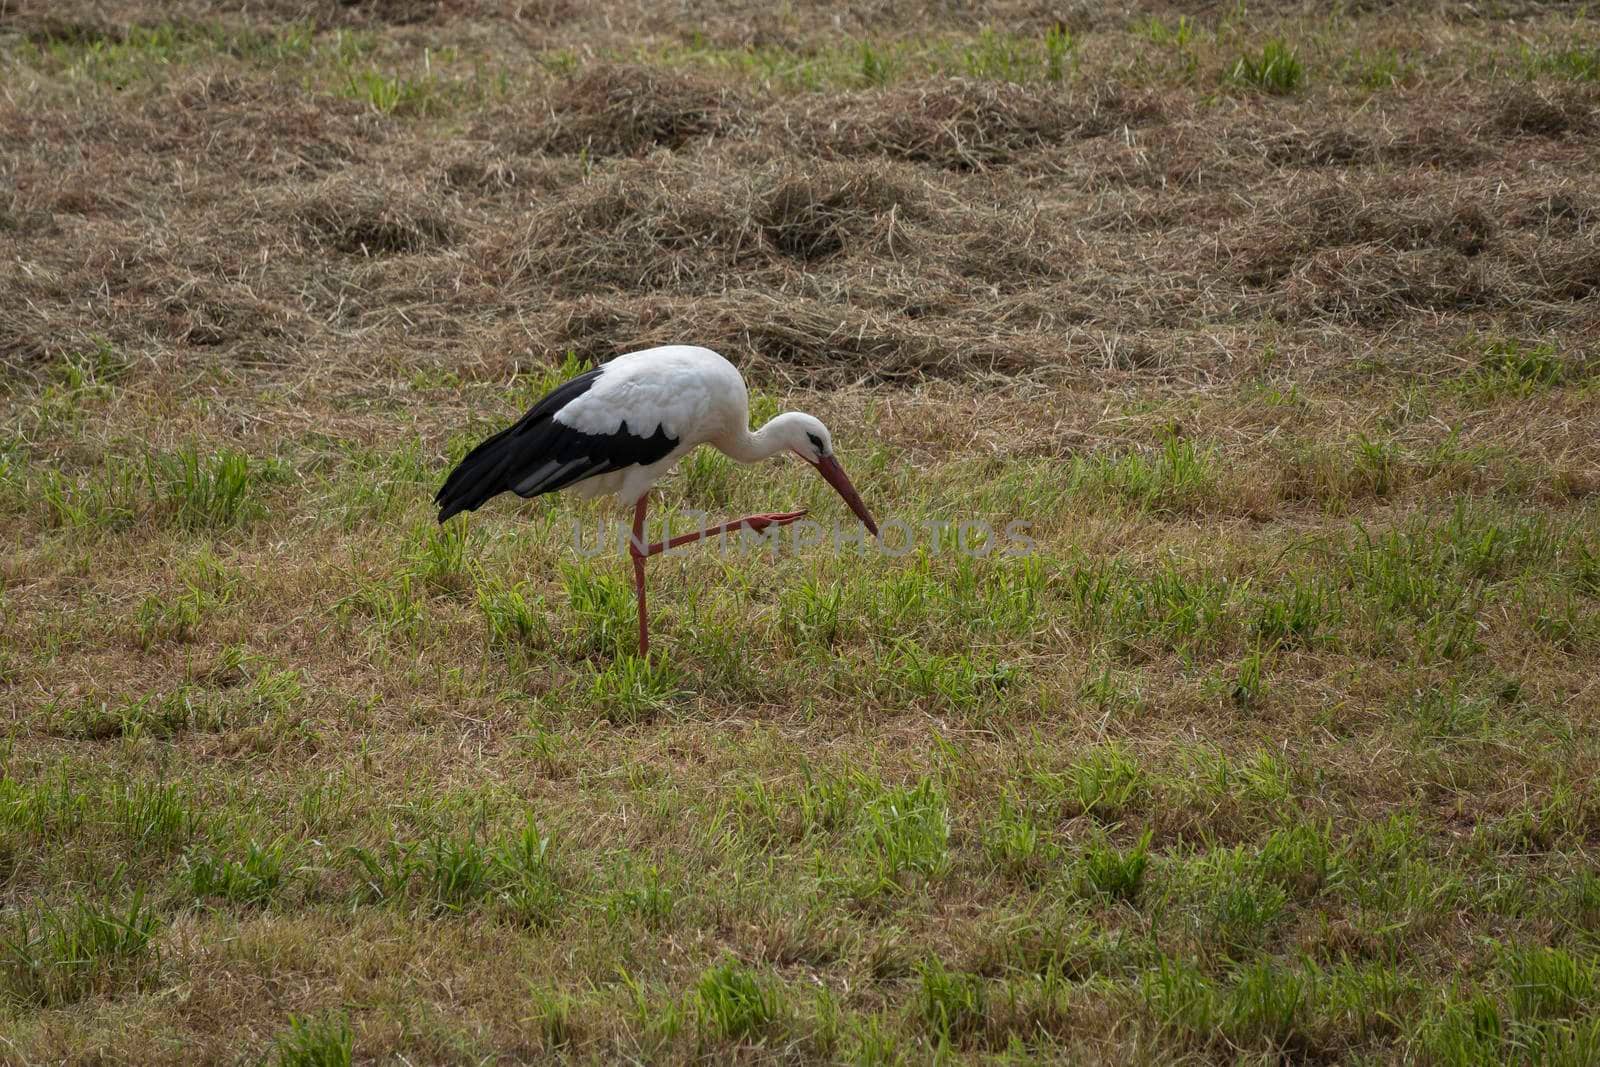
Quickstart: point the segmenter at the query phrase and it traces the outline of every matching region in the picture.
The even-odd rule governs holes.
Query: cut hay
[[[1264,293],[1248,301],[1283,319],[1321,318],[1376,325],[1415,315],[1506,314],[1541,329],[1569,320],[1572,307],[1600,288],[1600,255],[1586,230],[1586,197],[1560,185],[1541,197],[1525,193],[1513,196],[1511,205],[1494,202],[1495,189],[1479,185],[1457,190],[1454,199],[1405,180],[1380,180],[1359,185],[1325,184],[1304,192],[1243,228],[1233,242],[1242,280]]]
[[[172,285],[161,306],[167,320],[167,333],[174,341],[192,347],[217,347],[243,342],[267,348],[303,338],[309,332],[310,324],[304,314],[295,309],[262,299],[247,287],[214,279],[192,276]]]
[[[1266,160],[1276,166],[1310,167],[1347,166],[1371,162],[1377,155],[1377,149],[1369,137],[1345,126],[1331,126],[1316,130],[1290,129],[1277,132],[1264,139],[1263,147]]]
[[[1525,199],[1525,204],[1513,217],[1514,224],[1522,228],[1537,230],[1546,234],[1570,237],[1596,233],[1600,225],[1600,198],[1585,190],[1561,187],[1549,190]]]
[[[287,211],[303,239],[312,247],[351,255],[376,256],[417,253],[449,245],[456,230],[440,207],[405,189],[352,176],[334,178],[288,195]]]
[[[1486,124],[1502,134],[1559,138],[1569,134],[1586,132],[1595,126],[1596,96],[1594,92],[1568,87],[1555,90],[1543,90],[1525,86],[1519,86],[1499,94],[1490,101]]]
[[[1591,239],[1561,243],[1534,265],[1537,278],[1542,283],[1536,291],[1537,298],[1558,303],[1588,301],[1600,292],[1600,246]]]
[[[255,180],[314,179],[335,173],[361,158],[363,141],[371,138],[370,116],[353,101],[315,99],[311,93],[287,91],[267,82],[222,75],[191,79],[175,87],[171,100],[154,101],[148,109],[153,135],[165,143],[160,146],[173,153],[190,151],[197,142],[226,157],[238,174]]]
[[[1097,88],[1071,93],[1023,86],[950,80],[913,88],[856,94],[812,112],[798,132],[802,148],[834,157],[853,158],[877,156],[935,165],[948,170],[970,170],[1013,162],[1023,155],[1078,139],[1103,135],[1120,125],[1148,123],[1157,115],[1152,104],[1131,104],[1116,88]]]
[[[1252,285],[1267,285],[1297,270],[1309,257],[1331,250],[1361,246],[1370,254],[1444,249],[1469,257],[1485,251],[1497,226],[1483,207],[1473,202],[1439,203],[1437,198],[1401,182],[1357,188],[1342,184],[1326,184],[1307,190],[1280,207],[1274,215],[1261,218],[1242,238],[1240,259],[1245,265],[1245,279]]]
[[[587,153],[590,157],[634,156],[660,148],[679,149],[692,140],[727,130],[740,110],[739,102],[728,89],[696,77],[627,64],[599,64],[587,67],[582,74],[560,86],[552,96],[545,120],[524,138],[527,148],[559,154]]]
[[[507,281],[577,295],[601,289],[644,291],[694,286],[761,258],[763,235],[750,216],[749,188],[734,184],[731,175],[673,167],[670,160],[658,158],[619,166],[602,177],[573,187],[568,194],[537,209],[523,232],[503,251],[508,267]]]
[[[1351,245],[1319,251],[1297,265],[1281,289],[1279,306],[1290,318],[1317,316],[1367,323],[1386,322],[1407,313],[1464,312],[1492,307],[1501,299],[1485,268],[1457,253],[1432,249],[1401,251],[1374,245]]]
[[[1024,373],[1049,367],[1051,353],[1063,349],[1059,337],[1046,333],[1005,329],[987,324],[979,307],[969,321],[910,318],[901,314],[764,291],[735,290],[712,297],[686,298],[634,297],[593,297],[560,303],[529,320],[531,335],[544,340],[543,358],[554,359],[570,349],[598,361],[641,347],[694,340],[755,368],[762,379],[815,385],[860,382],[907,383],[926,379]]]
[[[699,165],[662,153],[648,159],[623,163],[536,209],[523,232],[498,244],[496,252],[506,284],[519,292],[579,296],[607,290],[632,293],[715,292],[761,284],[777,289],[799,289],[800,272],[807,272],[809,292],[830,288],[869,293],[882,287],[886,263],[913,277],[904,300],[919,305],[944,303],[952,288],[984,287],[1010,289],[1058,277],[1071,263],[1057,253],[1065,240],[1061,221],[1017,203],[1010,210],[943,195],[910,168],[878,162],[832,162],[800,168],[788,163],[751,173],[717,164]]]
[[[756,221],[773,247],[784,255],[802,262],[820,262],[848,249],[880,248],[893,257],[893,235],[897,218],[917,209],[925,197],[920,189],[882,169],[823,166],[812,172],[780,178],[758,207]]]

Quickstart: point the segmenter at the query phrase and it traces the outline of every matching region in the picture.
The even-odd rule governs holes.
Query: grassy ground
[[[1594,795],[1600,698],[1600,34],[1576,5],[1028,5],[862,4],[843,16],[817,6],[448,2],[0,3],[0,723],[0,1061],[519,1062],[559,1053],[575,1061],[951,1061],[1591,1063],[1600,1057],[1600,802]],[[440,530],[428,501],[452,459],[580,364],[664,339],[712,344],[746,369],[763,415],[796,406],[824,417],[879,519],[1032,521],[1033,557],[963,556],[947,537],[904,556],[808,551],[768,561],[689,552],[651,568],[660,662],[632,660],[626,561],[573,551],[569,523],[601,516],[564,500],[504,501]],[[663,502],[722,515],[808,504],[825,520],[849,516],[809,470],[743,470],[708,454],[687,463]]]

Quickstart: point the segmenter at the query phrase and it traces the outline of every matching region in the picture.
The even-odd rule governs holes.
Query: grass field
[[[547,0],[0,1],[0,1063],[837,1062],[1600,1063],[1600,186],[1600,27],[1579,4],[968,4],[883,0],[857,5]],[[504,500],[440,529],[429,500],[454,458],[578,367],[669,339],[715,346],[747,373],[761,418],[794,406],[822,416],[879,520],[1032,522],[1033,556],[960,553],[950,533],[903,555],[808,550],[771,560],[689,552],[651,567],[657,661],[634,659],[627,561],[573,550],[569,526],[605,513],[564,499]],[[684,464],[658,510],[848,512],[802,464],[746,470],[708,453]]]

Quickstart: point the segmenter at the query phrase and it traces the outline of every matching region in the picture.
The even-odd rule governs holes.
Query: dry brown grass
[[[799,147],[826,155],[850,158],[886,157],[962,171],[1012,163],[1033,152],[1068,141],[1098,137],[1121,127],[1146,125],[1159,118],[1159,109],[1151,103],[1130,103],[1118,87],[1094,86],[1059,92],[1032,87],[953,80],[888,92],[864,93],[829,101],[811,113],[799,134]]]
[[[631,65],[599,65],[588,69],[552,94],[547,119],[529,138],[529,147],[557,154],[585,153],[596,156],[632,156],[659,148],[678,149],[689,141],[727,133],[742,109],[739,101],[726,87],[702,78]]]

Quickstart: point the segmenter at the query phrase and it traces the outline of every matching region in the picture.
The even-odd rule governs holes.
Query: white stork
[[[564,383],[535,404],[518,422],[479,444],[459,463],[436,495],[441,524],[459,512],[473,510],[505,490],[528,498],[572,487],[584,498],[612,494],[635,509],[630,547],[637,598],[640,656],[649,654],[644,572],[645,559],[667,549],[745,527],[757,532],[798,521],[805,511],[755,514],[662,542],[644,544],[647,493],[683,457],[701,444],[710,444],[738,462],[753,463],[789,451],[813,465],[875,537],[878,528],[834,455],[829,430],[815,417],[797,411],[779,414],[754,433],[749,428],[748,392],[739,371],[720,354],[702,347],[674,345],[628,353]]]

